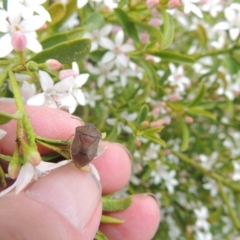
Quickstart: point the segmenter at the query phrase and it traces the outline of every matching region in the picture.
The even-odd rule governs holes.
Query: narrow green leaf
[[[180,152],[181,150],[182,152],[186,150],[187,150],[187,149],[189,145],[189,130],[186,123],[182,122],[180,128],[181,126],[182,136],[182,140],[180,148]]]
[[[139,126],[146,118],[148,114],[149,110],[149,109],[148,105],[144,104],[141,108],[139,112],[138,119],[137,117],[136,125]]]
[[[62,63],[71,63],[75,61],[77,61],[85,56],[90,50],[91,45],[91,41],[88,39],[79,39],[81,40],[76,40],[68,42],[66,42],[56,45],[55,47],[49,48],[39,53],[32,57],[29,61],[33,61],[38,63],[42,63],[49,59],[55,59],[61,62]]]
[[[83,28],[87,31],[92,31],[96,29],[99,29],[104,23],[104,17],[99,12],[95,12],[93,13],[86,18],[82,23]]]
[[[103,215],[101,217],[101,223],[106,223],[119,224],[124,223],[124,220],[123,220],[116,218]]]
[[[202,101],[203,98],[205,94],[206,90],[206,89],[205,85],[202,81],[200,85],[200,89],[199,91],[192,101],[188,104],[189,107],[194,106],[195,106]]]
[[[5,124],[12,120],[13,119],[17,120],[21,119],[23,115],[21,111],[17,111],[17,112],[13,114],[9,114],[5,112],[0,111],[0,117],[1,115],[0,121],[0,125]]]
[[[166,148],[166,144],[164,140],[163,140],[159,137],[155,135],[146,134],[142,134],[144,135],[142,136],[150,140],[151,141],[155,142],[155,143],[159,144],[165,148]]]
[[[204,45],[202,46],[206,45],[207,41],[207,34],[205,29],[202,24],[198,24],[197,27],[197,31],[201,45]]]
[[[164,127],[162,126],[160,127],[156,127],[155,129],[155,127],[147,129],[144,129],[144,134],[148,134],[152,135],[153,134],[160,133]]]
[[[184,64],[182,63],[188,64],[192,64],[196,61],[192,57],[188,55],[175,52],[167,51],[162,51],[158,52],[154,51],[152,51],[148,53],[159,57],[160,57],[164,60],[172,62],[179,63]]]
[[[162,40],[160,44],[160,50],[163,50],[169,47],[173,40],[174,36],[174,23],[172,19],[169,14],[165,11],[162,11],[162,15],[164,20],[164,28]]]
[[[208,111],[207,111],[202,107],[192,107],[188,109],[186,109],[186,112],[192,115],[200,115],[210,118],[214,120],[216,120],[216,119],[215,115]]]
[[[133,22],[132,21],[124,11],[120,9],[116,8],[115,7],[114,11],[117,17],[117,18],[123,27],[124,29],[127,33],[129,37],[133,39],[135,43],[139,44],[140,43],[138,35],[138,32]]]
[[[96,234],[94,239],[97,240],[108,240],[108,239],[99,229]]]
[[[160,42],[162,41],[162,37],[163,37],[161,32],[160,29],[157,28],[145,23],[140,22],[134,19],[131,20],[135,23],[136,26],[145,31],[149,34],[151,41],[156,41]]]
[[[72,30],[64,33],[55,34],[52,36],[42,41],[41,43],[44,49],[51,47],[53,47],[57,45],[58,44],[69,41],[76,40],[81,38],[84,32],[84,29],[82,28],[76,28]]]
[[[51,16],[52,21],[48,23],[50,24],[48,25],[54,25],[58,22],[64,17],[66,13],[66,8],[64,4],[63,6],[63,4],[59,2],[57,2],[53,3],[49,8],[48,11]]]
[[[102,200],[102,207],[103,211],[108,212],[116,211],[120,211],[124,210],[130,206],[132,202],[132,198],[130,195],[129,197],[118,199],[112,199],[103,197]]]

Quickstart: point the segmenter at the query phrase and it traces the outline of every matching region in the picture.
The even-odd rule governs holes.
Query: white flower
[[[36,93],[36,88],[34,84],[30,84],[26,81],[25,80],[22,84],[21,89],[20,87],[20,92],[23,99],[26,104],[27,100],[34,96]]]
[[[236,181],[240,180],[240,166],[239,162],[235,161],[233,161],[234,173],[232,174],[232,178],[235,182]]]
[[[194,209],[194,212],[197,219],[195,225],[197,228],[198,229],[202,230],[209,231],[209,222],[208,224],[207,220],[209,216],[207,207],[203,206],[199,209]]]
[[[21,7],[17,4],[14,3],[10,1],[8,5],[8,13],[4,10],[0,10],[0,22],[1,20],[0,28],[0,32],[6,33],[0,38],[0,57],[4,57],[8,55],[13,49],[13,47],[11,43],[11,37],[13,33],[19,31],[24,34],[27,40],[27,44],[26,47],[32,51],[35,52],[39,52],[43,49],[41,45],[36,38],[37,36],[35,32],[37,30],[44,25],[44,24],[46,20],[42,17],[38,15],[34,15],[28,19],[21,20]]]
[[[60,108],[64,106],[69,106],[68,102],[71,97],[67,91],[69,90],[72,84],[72,83],[69,79],[63,80],[59,82],[54,85],[54,83],[52,79],[47,72],[41,71],[39,71],[40,82],[43,92],[36,95],[28,99],[27,102],[28,105],[35,105],[37,106],[46,105],[50,107],[56,108]],[[71,107],[76,108],[76,100]]]
[[[93,109],[94,108],[96,104],[96,100],[97,101],[99,100],[103,98],[102,97],[101,95],[97,95],[96,93],[96,89],[92,89],[91,92],[87,92],[85,93],[86,97],[86,104],[90,105]]]
[[[108,24],[103,27],[104,28],[94,30],[91,32],[86,32],[84,35],[84,37],[89,38],[92,40],[91,43],[91,50],[89,51],[93,51],[97,50],[104,40],[104,38],[108,36],[112,30],[112,25]],[[103,44],[104,46],[104,43]]]
[[[199,158],[201,162],[201,165],[205,168],[209,170],[210,170],[214,167],[213,166],[217,160],[218,156],[218,153],[217,152],[213,152],[211,156],[207,156],[203,154],[201,154],[200,153]]]
[[[201,7],[203,11],[208,12],[209,12],[211,16],[215,18],[218,14],[218,13],[223,11],[223,4],[222,0],[214,0],[208,1],[208,0],[201,6],[203,7]]]
[[[186,86],[190,85],[190,81],[184,74],[184,70],[182,66],[180,66],[176,67],[174,64],[170,63],[169,66],[171,73],[171,74],[168,78],[168,80],[172,86],[176,86],[176,92],[180,94],[185,92]]]
[[[159,144],[151,143],[150,144],[148,148],[145,152],[145,156],[143,156],[143,160],[147,161],[150,160],[157,159],[159,156],[159,151],[161,147]]]
[[[106,80],[115,81],[116,81],[118,76],[119,76],[119,71],[115,69],[116,70],[111,71],[114,65],[114,62],[111,62],[107,64],[104,64],[100,62],[97,63],[98,67],[95,67],[89,64],[87,67],[87,68],[90,73],[98,76],[97,81],[97,83],[98,87],[102,87]]]
[[[46,2],[46,0],[18,0],[18,1],[20,4],[22,13],[22,17],[25,19],[31,18],[34,14],[35,13],[39,14],[42,18],[43,17],[46,21],[51,22],[51,17],[47,10],[42,6],[40,5]],[[12,1],[14,0],[9,0]]]
[[[189,14],[191,12],[192,12],[200,18],[203,18],[203,15],[201,11],[198,6],[197,6],[194,4],[192,3],[196,3],[200,1],[198,0],[182,0],[182,3],[184,7],[184,13]]]
[[[137,116],[137,113],[133,113],[129,114],[125,111],[121,113],[120,116],[123,120],[127,122],[131,122],[135,120],[136,120]],[[133,132],[131,127],[122,122],[118,121],[117,124],[117,132],[118,134],[123,130],[128,133],[132,133]],[[110,118],[105,121],[110,125],[115,125],[117,119],[113,118]]]
[[[113,60],[123,66],[127,66],[129,63],[129,57],[125,54],[128,52],[134,51],[135,49],[133,45],[129,44],[123,44],[124,40],[124,33],[121,29],[116,35],[115,37],[115,41],[114,42],[108,38],[104,37],[101,42],[101,46],[104,48],[110,50],[106,52],[102,58],[101,62],[106,64]]]
[[[200,231],[196,231],[196,240],[212,240],[212,234],[210,232],[206,232],[206,233]]]
[[[207,182],[203,184],[203,188],[209,190],[210,190],[210,194],[213,198],[214,197],[218,194],[218,185],[215,180],[211,179],[212,178],[207,178]]]
[[[175,170],[171,170],[171,171],[163,173],[162,179],[163,178],[165,182],[165,184],[170,194],[172,194],[174,191],[174,187],[178,185],[179,184],[178,180],[177,180],[174,178],[176,174],[176,171]]]
[[[224,14],[227,21],[220,22],[218,23],[214,26],[214,30],[229,30],[229,34],[232,41],[236,40],[238,38],[240,31],[240,20],[239,22],[240,14],[240,4],[236,3],[232,3],[230,6],[224,9]]]
[[[41,161],[39,165],[34,167],[31,163],[27,163],[22,166],[16,181],[9,187],[6,189],[0,192],[0,197],[4,196],[5,195],[14,189],[15,189],[15,194],[18,194],[28,186],[28,184],[42,176],[46,175],[50,171],[66,164],[70,162],[72,160],[66,160],[56,163],[45,162]]]
[[[152,182],[156,185],[157,185],[163,180],[163,176],[167,174],[166,173],[168,172],[168,170],[167,166],[164,165],[159,162],[161,161],[157,161],[156,164],[156,169],[152,171],[151,172],[150,177],[151,175]]]

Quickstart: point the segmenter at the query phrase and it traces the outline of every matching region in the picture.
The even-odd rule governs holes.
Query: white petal
[[[7,133],[5,130],[1,129],[0,130],[0,140],[4,138],[4,137]]]
[[[213,28],[215,30],[226,30],[230,28],[228,27],[230,27],[228,22],[220,22],[216,24]]]
[[[86,103],[85,97],[81,89],[73,89],[72,93],[77,100],[80,105],[85,105]]]
[[[32,180],[34,176],[34,166],[32,165],[33,164],[27,163],[22,166],[17,179],[16,181],[16,185],[15,192],[17,194],[21,192]]]
[[[115,45],[114,44],[110,39],[106,37],[102,37],[99,42],[99,45],[105,49],[112,50],[113,50]]]
[[[230,37],[233,41],[237,39],[239,35],[240,30],[238,29],[240,28],[233,28],[229,30]]]
[[[117,56],[117,60],[122,66],[127,67],[129,63],[129,58],[124,54],[118,54]]]
[[[51,17],[47,10],[43,7],[42,6],[38,6],[34,8],[34,11],[40,15],[49,22],[51,22]]]
[[[80,72],[79,73],[79,68],[77,63],[75,62],[73,62],[72,65],[72,70],[74,70],[75,71],[78,76]]]
[[[77,76],[74,81],[74,88],[80,88],[87,82],[89,75],[90,74],[81,74]]]
[[[42,17],[38,15],[35,15],[29,19],[25,19],[21,21],[20,25],[22,28],[22,32],[26,33],[35,31],[42,27],[45,24],[46,20]]]
[[[84,7],[88,2],[88,0],[77,0],[77,7],[80,8]]]
[[[106,52],[103,56],[101,60],[101,63],[107,63],[111,61],[115,58],[115,54],[113,52],[107,51],[109,52]]]
[[[125,53],[126,52],[130,52],[135,50],[134,46],[129,44],[125,44],[121,46],[121,51]]]
[[[8,19],[11,24],[19,24],[20,20],[21,20],[21,16],[22,8],[21,4],[18,3],[20,2],[13,0],[9,1],[8,0],[8,5],[7,7],[9,15],[8,14]]]
[[[25,102],[29,99],[35,95],[35,90],[31,84],[30,84],[26,81],[24,81],[20,89],[21,95],[24,100],[25,100]]]
[[[56,83],[53,87],[53,89],[54,89],[58,92],[65,92],[69,90],[72,85],[72,78],[67,78],[65,79],[60,81]]]
[[[44,71],[39,70],[39,74],[41,86],[44,92],[50,89],[52,89],[52,88],[54,84],[53,80],[52,79],[48,73]]]
[[[59,98],[58,103],[59,101],[60,105],[59,108],[62,109],[67,109],[70,114],[71,112],[71,114],[75,111],[78,104],[75,98],[70,94],[67,94],[69,95],[65,95],[64,97]]]
[[[38,94],[32,97],[27,100],[27,105],[39,106],[44,105],[44,104],[46,100],[45,95],[45,93],[41,93],[39,94]]]
[[[9,21],[7,21],[4,19],[0,18],[0,32],[6,33],[10,30],[10,26],[8,22]],[[0,10],[0,15],[2,13]]]
[[[73,160],[64,160],[57,163],[54,163],[41,161],[41,163],[35,168],[38,170],[43,173],[60,167],[67,164]]]
[[[33,37],[29,34],[25,34],[25,35],[27,39],[27,48],[36,53],[37,53],[41,51],[42,51],[42,46],[37,39]]]
[[[104,26],[99,32],[99,34],[101,37],[109,35],[112,29],[112,25],[108,24]]]
[[[13,49],[13,46],[11,44],[11,39],[10,34],[5,34],[4,36],[0,38],[0,58],[3,57],[7,56]]]
[[[124,33],[121,29],[120,31],[118,31],[115,37],[115,44],[120,47],[123,43],[124,39]]]
[[[16,184],[16,180],[11,186],[4,190],[0,192],[0,197],[4,196],[5,195],[15,188],[17,183]]]

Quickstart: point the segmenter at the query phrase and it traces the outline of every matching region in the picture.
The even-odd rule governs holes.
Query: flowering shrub
[[[82,118],[84,122],[94,123],[99,131],[106,132],[106,140],[124,143],[133,155],[133,171],[130,185],[126,187],[125,192],[115,194],[119,196],[141,192],[150,192],[156,195],[161,203],[162,221],[154,239],[236,239],[240,234],[240,187],[239,183],[240,177],[240,76],[239,72],[240,56],[240,5],[239,1],[217,0],[208,1],[200,0],[141,0],[51,1],[42,5],[28,1],[4,0],[0,10],[0,76],[1,102],[14,97],[19,111],[13,115],[0,112],[1,125],[12,119],[23,119],[23,126],[29,126],[24,111],[23,103],[30,105],[42,105],[62,109]],[[26,156],[21,164],[14,155],[9,166],[9,176],[16,177],[16,167],[25,164],[20,173],[23,174],[23,169],[31,169],[31,178],[39,174],[29,163],[38,166],[40,157],[37,153],[35,140],[29,138],[28,143],[21,141]],[[35,149],[34,156],[35,162],[31,162],[31,156],[27,148]],[[4,137],[7,133],[0,129],[0,137],[4,142]],[[0,157],[9,160],[8,155]],[[4,175],[0,170],[3,183]],[[28,127],[27,134],[32,134]]]

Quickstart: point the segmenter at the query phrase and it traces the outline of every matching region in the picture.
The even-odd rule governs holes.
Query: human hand
[[[92,161],[100,176],[100,184],[93,172],[85,172],[76,168],[73,163],[68,164],[52,171],[47,175],[40,178],[20,194],[10,193],[0,198],[0,217],[1,239],[69,239],[94,239],[95,234],[99,227],[100,219],[102,214],[101,201],[101,194],[110,194],[123,188],[129,180],[131,171],[131,165],[130,158],[123,146],[115,143],[101,142],[100,145],[104,146],[108,146],[107,150],[100,156]],[[159,207],[156,201],[152,196],[144,194],[134,195],[131,206],[122,212],[107,213],[110,216],[125,220],[124,224],[101,224],[100,229],[108,238],[113,240],[124,239],[134,239],[145,240],[152,239],[159,223],[160,216]],[[41,136],[48,138],[66,140],[75,133],[75,128],[80,125],[79,121],[75,119],[69,114],[59,110],[45,107],[37,107],[27,106],[28,114],[36,133]],[[0,127],[9,133],[0,142],[0,149],[3,154],[13,154],[16,136],[16,121],[12,121]],[[16,110],[13,104],[1,104],[0,110],[13,114]],[[43,154],[51,153],[49,149],[41,147],[38,150]]]

